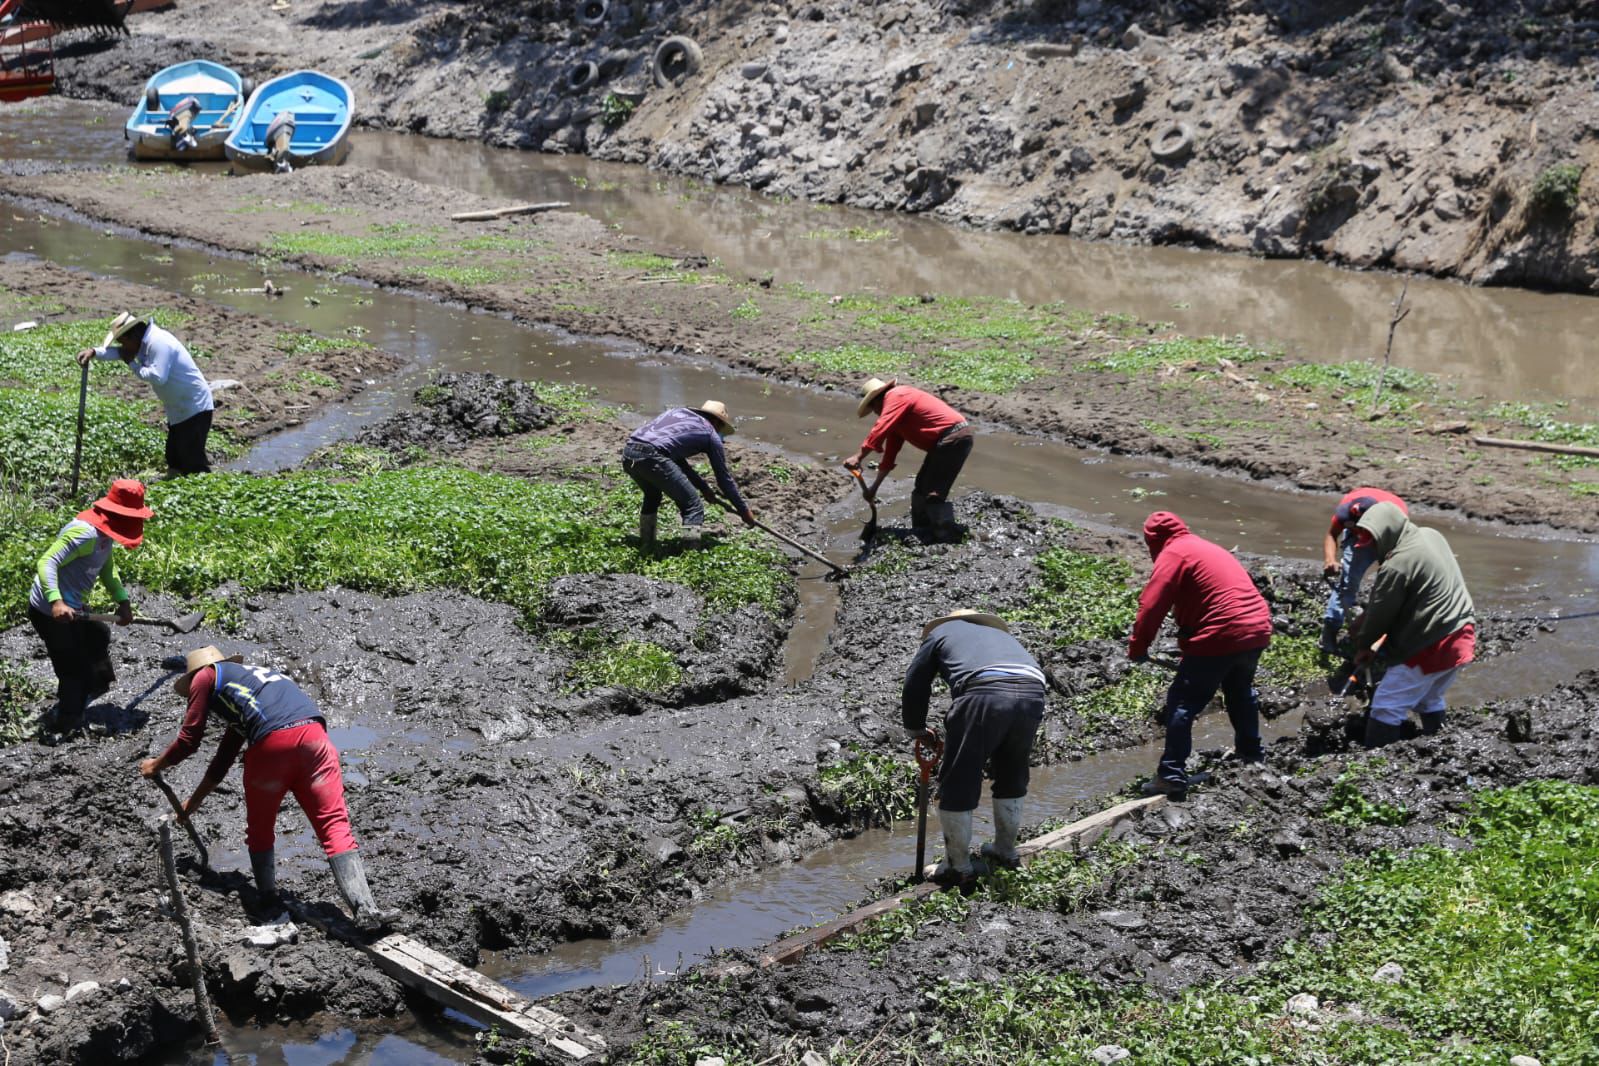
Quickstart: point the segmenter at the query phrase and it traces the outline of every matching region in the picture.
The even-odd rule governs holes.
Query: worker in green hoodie
[[[1397,505],[1381,501],[1365,511],[1356,528],[1357,541],[1369,542],[1380,564],[1366,611],[1355,630],[1357,666],[1371,662],[1380,641],[1383,656],[1390,665],[1374,693],[1366,726],[1365,744],[1370,749],[1397,741],[1412,709],[1420,714],[1423,734],[1437,733],[1445,717],[1445,694],[1462,667],[1474,659],[1474,607],[1456,559],[1445,538],[1437,530],[1415,525]]]

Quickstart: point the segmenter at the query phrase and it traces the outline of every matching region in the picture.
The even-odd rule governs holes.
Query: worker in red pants
[[[140,771],[146,778],[183,761],[197,750],[211,714],[219,716],[228,730],[201,781],[183,807],[184,816],[191,816],[227,773],[244,747],[244,788],[246,804],[246,843],[257,886],[266,906],[277,906],[274,847],[276,818],[285,793],[292,792],[311,824],[328,858],[337,886],[363,929],[375,930],[387,925],[395,915],[376,907],[349,822],[337,750],[327,736],[325,721],[315,703],[288,677],[265,668],[244,665],[240,656],[224,656],[217,647],[208,646],[187,654],[184,675],[175,682],[174,690],[189,703],[179,735],[160,756],[142,761]]]

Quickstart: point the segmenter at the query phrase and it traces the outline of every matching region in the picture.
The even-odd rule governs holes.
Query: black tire
[[[160,113],[161,108],[158,88],[151,86],[145,90],[145,106],[148,114],[154,115]]]
[[[657,87],[665,89],[678,85],[699,71],[703,60],[701,49],[693,39],[685,36],[672,36],[661,42],[654,51],[651,64],[653,80]]]
[[[1187,158],[1193,151],[1194,137],[1192,128],[1187,123],[1172,122],[1156,129],[1149,139],[1150,154],[1159,162],[1177,162]]]
[[[584,27],[590,29],[600,29],[604,24],[608,14],[609,4],[608,0],[578,0],[577,9],[577,21]]]
[[[566,81],[566,88],[569,93],[576,94],[584,92],[596,85],[600,79],[600,70],[598,65],[591,61],[580,61],[572,67],[568,73]]]
[[[240,98],[242,107],[254,93],[256,86],[255,80],[248,78],[244,78],[241,82]]]

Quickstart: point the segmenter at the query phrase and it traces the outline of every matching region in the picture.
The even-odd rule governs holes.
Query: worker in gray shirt
[[[907,671],[902,692],[902,722],[915,738],[937,739],[937,732],[927,727],[928,705],[935,676],[947,681],[953,699],[945,720],[945,750],[939,773],[939,815],[947,851],[933,878],[943,884],[967,884],[976,876],[970,852],[973,811],[978,804],[985,765],[991,769],[995,840],[981,848],[982,855],[995,865],[1013,867],[1020,863],[1016,845],[1029,778],[1031,749],[1045,710],[1045,675],[1037,662],[1009,632],[1005,621],[994,615],[962,608],[927,622],[920,646]]]
[[[210,472],[206,448],[215,406],[211,388],[186,348],[173,334],[142,318],[123,311],[113,321],[101,347],[84,349],[77,354],[79,365],[87,366],[92,359],[119,360],[153,389],[163,406],[168,427],[165,457],[170,476]]]

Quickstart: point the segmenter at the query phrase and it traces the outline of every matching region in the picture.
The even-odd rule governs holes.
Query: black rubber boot
[[[362,861],[357,851],[351,850],[330,857],[329,862],[338,888],[353,912],[357,925],[365,931],[374,932],[381,931],[391,924],[397,916],[395,911],[379,909],[367,881]]]
[[[926,530],[933,524],[929,512],[929,502],[926,494],[912,491],[911,498],[910,517],[913,530]]]
[[[263,851],[251,851],[249,857],[257,889],[260,910],[270,917],[275,917],[282,910],[282,901],[276,889],[275,878],[275,850],[270,849]]]
[[[1335,656],[1339,653],[1338,638],[1341,626],[1341,622],[1331,619],[1323,619],[1319,646],[1319,650],[1327,656]]]
[[[1420,714],[1422,734],[1430,736],[1438,734],[1444,724],[1446,712],[1440,711]]]
[[[641,513],[639,526],[640,550],[646,552],[654,551],[656,545],[657,525],[658,517],[656,513]]]
[[[62,734],[73,734],[82,728],[89,698],[87,683],[80,678],[59,681],[57,703],[47,714],[42,724],[45,731]]]
[[[1402,727],[1381,722],[1374,718],[1368,717],[1365,724],[1364,747],[1369,750],[1379,748],[1399,741],[1402,737]]]

